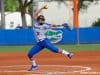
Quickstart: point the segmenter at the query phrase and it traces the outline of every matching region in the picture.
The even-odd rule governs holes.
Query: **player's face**
[[[45,19],[39,19],[38,22],[40,25],[43,25],[45,21]]]

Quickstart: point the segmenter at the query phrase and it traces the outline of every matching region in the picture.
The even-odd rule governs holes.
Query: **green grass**
[[[100,44],[82,44],[78,45],[72,44],[68,45],[70,44],[65,44],[61,45],[55,45],[56,47],[67,50],[76,51],[92,51],[97,50],[95,51],[100,50]],[[0,52],[27,52],[32,46],[33,45],[27,46],[29,45],[25,46],[0,46]]]

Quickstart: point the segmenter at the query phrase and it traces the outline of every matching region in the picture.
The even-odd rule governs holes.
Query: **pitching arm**
[[[48,9],[48,7],[49,6],[45,5],[41,8],[36,10],[36,11],[33,15],[33,19],[37,20],[35,19],[37,19],[39,13],[44,9]]]
[[[50,28],[55,27],[61,27],[62,25],[62,27],[67,29],[71,31],[72,30],[68,24],[66,23],[65,23],[61,25],[51,24],[50,23]]]

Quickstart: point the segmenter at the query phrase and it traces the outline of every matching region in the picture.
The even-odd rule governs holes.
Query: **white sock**
[[[37,66],[35,60],[32,60],[32,64],[33,66]]]
[[[64,50],[62,50],[62,54],[67,55],[69,54],[69,52]]]

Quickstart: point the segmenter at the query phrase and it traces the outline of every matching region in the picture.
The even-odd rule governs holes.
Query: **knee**
[[[33,55],[33,54],[29,52],[28,54],[28,58],[31,59],[32,59]]]
[[[54,50],[55,53],[59,53],[59,49],[58,48]]]
[[[56,53],[59,53],[59,49],[57,48],[53,48],[50,50]]]

